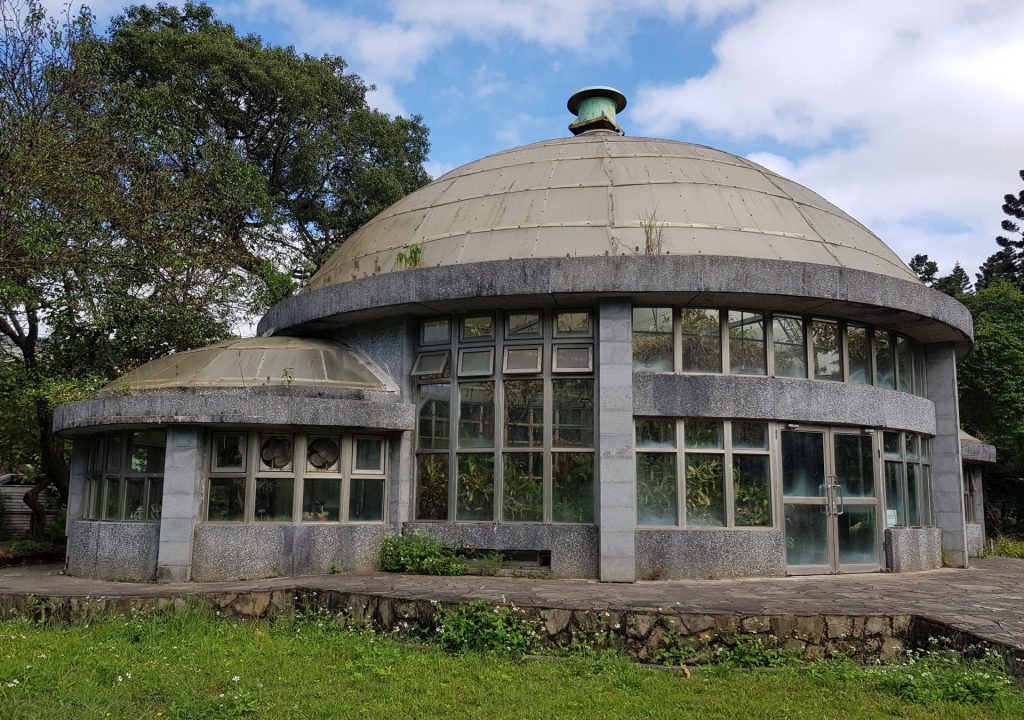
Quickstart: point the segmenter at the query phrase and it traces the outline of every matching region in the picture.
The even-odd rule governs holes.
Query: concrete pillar
[[[66,522],[66,534],[70,536],[71,523],[76,520],[80,520],[85,516],[86,508],[86,485],[88,474],[89,453],[90,441],[88,437],[78,436],[73,438],[72,445],[69,477],[68,500]]]
[[[928,396],[936,405],[936,436],[932,442],[931,458],[932,472],[932,498],[937,526],[942,529],[942,546],[945,560],[955,566],[968,567],[965,515],[963,504],[962,463],[960,451],[957,377],[955,353],[951,343],[926,345],[926,357]]]
[[[635,534],[636,518],[635,500],[636,496],[632,383],[632,308],[629,300],[614,299],[600,302],[598,313],[598,448],[598,515],[600,554],[600,580],[608,582],[634,582],[636,578]]]
[[[199,427],[170,427],[167,432],[163,498],[157,567],[157,578],[164,581],[177,582],[188,582],[191,578],[193,541],[195,524],[201,512],[205,485],[203,442],[203,433]]]

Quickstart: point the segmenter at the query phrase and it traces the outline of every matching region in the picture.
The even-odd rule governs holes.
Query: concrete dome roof
[[[367,361],[347,346],[325,340],[290,337],[261,337],[226,340],[203,348],[171,354],[151,361],[119,378],[97,392],[99,397],[131,392],[177,388],[246,388],[270,386],[393,390],[369,365]]]
[[[688,256],[719,256],[792,261],[863,270],[917,283],[916,275],[875,234],[837,207],[806,188],[742,157],[698,145],[664,140],[622,136],[610,131],[592,131],[576,136],[547,141],[508,150],[462,166],[395,203],[352,235],[309,282],[310,290],[402,269],[398,256],[415,244],[422,245],[420,268],[512,259],[645,254],[647,236],[661,234],[660,253]]]

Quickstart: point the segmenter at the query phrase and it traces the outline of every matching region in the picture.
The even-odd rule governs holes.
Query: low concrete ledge
[[[353,280],[292,296],[269,310],[257,326],[259,335],[273,335],[287,329],[290,334],[324,321],[348,323],[406,312],[429,314],[479,307],[494,307],[496,298],[548,296],[548,302],[580,302],[585,298],[620,294],[644,297],[643,302],[683,304],[695,301],[711,306],[737,304],[859,320],[901,331],[923,342],[953,342],[961,356],[969,349],[974,332],[970,312],[953,298],[917,283],[865,271],[809,263],[724,256],[665,255],[656,257],[632,256],[537,258],[416,268]]]
[[[65,571],[68,575],[109,580],[145,582],[155,578],[158,556],[160,524],[154,523],[89,521],[80,520],[70,522],[67,546]]]
[[[890,389],[836,382],[755,376],[690,375],[635,373],[633,384],[634,414],[640,416],[736,418],[788,421],[818,424],[836,424],[897,429],[932,435],[936,432],[935,404],[929,399]]]
[[[688,529],[636,529],[637,580],[669,580],[699,578],[726,578],[782,576],[786,574],[785,541],[782,531],[774,529],[751,529],[737,530],[715,529],[702,530]]]
[[[404,431],[414,429],[416,412],[412,404],[400,402],[398,396],[389,392],[353,390],[342,392],[322,392],[307,388],[267,387],[200,390],[170,389],[113,395],[65,404],[55,409],[53,426],[55,431],[71,431],[97,427],[160,424],[233,424],[288,425],[346,427],[359,429]]]
[[[966,532],[968,556],[974,558],[980,557],[984,554],[985,546],[985,537],[983,525],[978,523],[966,523]]]
[[[550,524],[510,524],[408,522],[403,527],[407,530],[429,534],[449,545],[488,550],[551,551],[551,574],[553,578],[596,578],[598,574],[598,531],[595,526]]]
[[[884,539],[884,548],[887,568],[893,572],[903,572],[934,569],[942,567],[942,532],[940,528],[886,528]]]

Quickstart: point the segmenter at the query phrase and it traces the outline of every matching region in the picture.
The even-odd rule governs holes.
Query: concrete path
[[[208,594],[288,589],[325,590],[400,598],[456,602],[479,598],[505,601],[528,607],[609,610],[669,608],[686,613],[710,613],[810,615],[910,614],[932,619],[984,638],[1024,649],[1024,560],[988,558],[974,560],[970,570],[951,569],[899,574],[877,574],[724,580],[700,580],[611,584],[592,581],[539,580],[471,576],[442,578],[381,573],[314,576],[247,581],[180,584],[118,583],[62,576],[60,566],[47,565],[0,569],[0,596],[32,594],[41,597],[182,597]]]

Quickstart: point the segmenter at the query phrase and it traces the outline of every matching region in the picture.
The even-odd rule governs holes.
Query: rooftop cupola
[[[611,87],[599,86],[591,86],[578,91],[569,98],[567,106],[570,112],[577,115],[577,119],[569,125],[570,131],[575,135],[594,130],[610,130],[624,135],[623,129],[616,123],[616,114],[624,109],[627,104],[626,97],[619,91]]]

